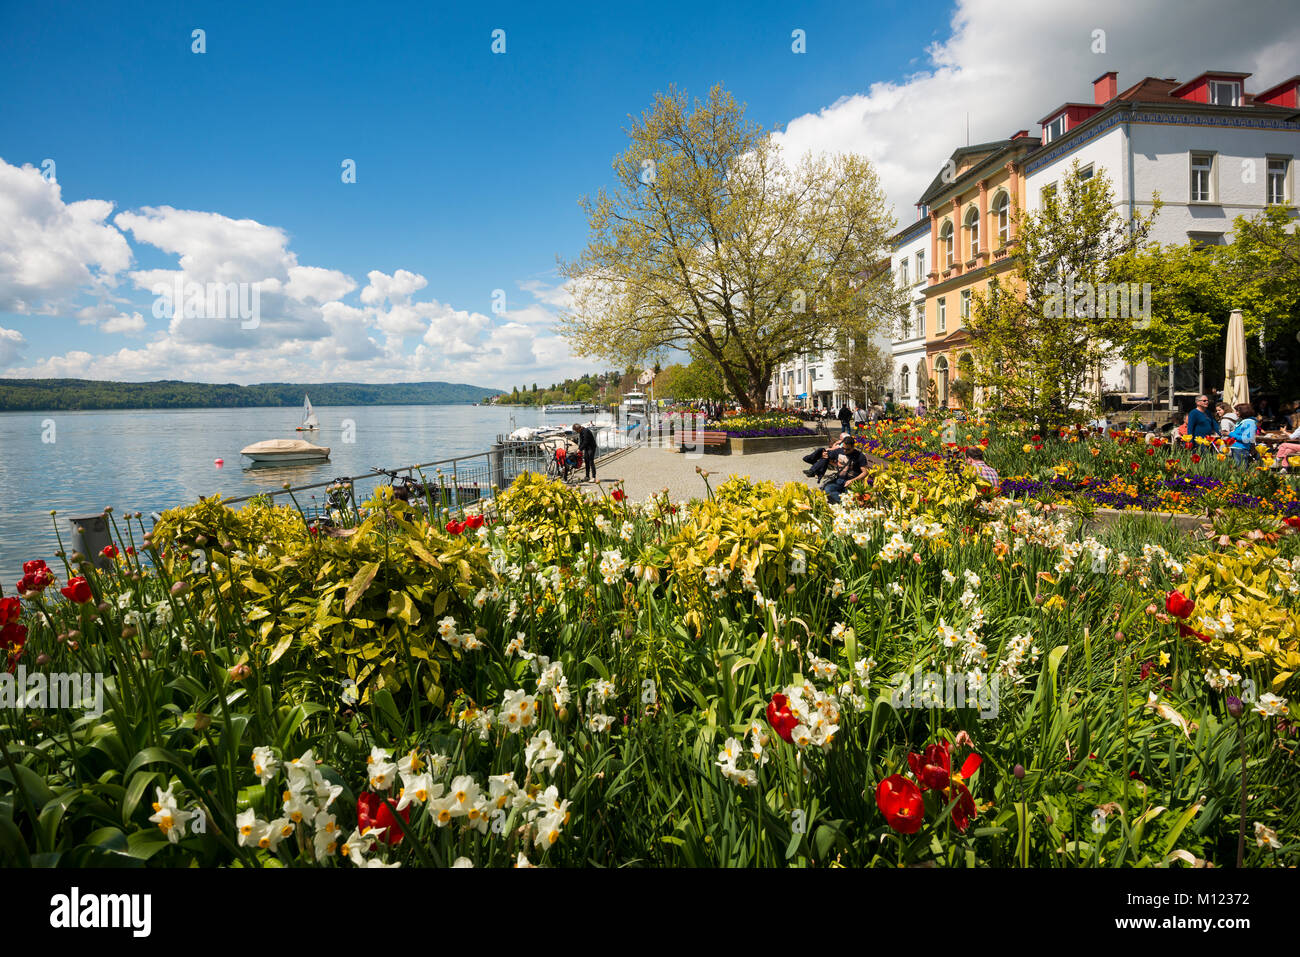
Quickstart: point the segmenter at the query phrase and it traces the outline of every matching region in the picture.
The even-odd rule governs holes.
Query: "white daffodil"
[[[441,796],[443,789],[442,785],[434,783],[428,771],[412,775],[403,775],[403,784],[399,800],[396,806],[398,811],[402,811],[413,802],[423,804],[432,798],[436,798]]]
[[[238,832],[238,842],[240,846],[257,847],[263,846],[261,842],[267,828],[267,823],[257,818],[254,810],[250,808],[236,816],[236,825]]]
[[[171,843],[177,843],[184,832],[185,823],[191,818],[195,816],[193,812],[183,810],[177,804],[172,791],[176,784],[171,784],[166,791],[156,788],[157,800],[153,803],[154,814],[147,820],[156,824]]]
[[[1253,710],[1265,717],[1287,715],[1287,700],[1271,693],[1263,693],[1259,698]]]
[[[267,747],[254,747],[252,757],[253,767],[262,785],[268,784],[274,777],[280,766],[271,748]]]
[[[1260,822],[1255,822],[1254,827],[1255,838],[1259,847],[1267,846],[1278,850],[1282,845],[1278,838],[1277,833]]]
[[[317,815],[313,823],[314,829],[313,843],[315,856],[317,861],[322,861],[337,851],[341,837],[341,830],[332,814],[322,812]]]

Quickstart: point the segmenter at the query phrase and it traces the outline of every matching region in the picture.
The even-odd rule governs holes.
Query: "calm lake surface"
[[[506,435],[517,427],[591,420],[592,415],[545,415],[540,409],[460,406],[316,406],[321,430],[298,434],[301,408],[276,408],[0,413],[0,581],[9,596],[26,560],[44,558],[63,584],[64,571],[53,555],[58,548],[50,509],[58,509],[59,532],[69,543],[72,518],[94,516],[110,505],[119,519],[123,513],[161,511],[217,492],[228,498],[279,489],[287,480],[295,486],[364,473],[374,466],[393,469],[487,450],[499,434]],[[301,438],[332,449],[328,463],[249,469],[239,450],[255,442],[275,438]],[[343,442],[345,420],[355,422],[353,443]],[[358,497],[367,496],[375,483],[358,483]],[[312,505],[309,492],[299,504]]]

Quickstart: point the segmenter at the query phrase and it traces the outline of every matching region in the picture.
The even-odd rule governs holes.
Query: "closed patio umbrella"
[[[1231,407],[1249,402],[1249,386],[1247,372],[1245,339],[1243,318],[1240,310],[1233,310],[1231,314],[1227,334],[1225,350],[1225,382],[1223,390],[1223,401]]]

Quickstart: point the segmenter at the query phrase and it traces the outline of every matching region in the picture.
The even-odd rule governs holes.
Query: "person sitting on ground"
[[[991,483],[996,490],[1000,483],[998,472],[985,462],[983,449],[977,446],[966,449],[966,463],[974,469],[978,475]]]
[[[1255,454],[1254,448],[1257,431],[1257,423],[1252,405],[1243,403],[1236,406],[1235,410],[1239,421],[1228,436],[1232,441],[1230,450],[1234,460],[1237,464],[1246,464],[1254,458]]]
[[[819,479],[824,475],[833,458],[837,458],[839,450],[845,439],[849,437],[848,433],[842,433],[831,446],[816,449],[811,453],[803,457],[803,461],[810,463],[810,468],[803,471],[805,475]]]
[[[1210,412],[1210,401],[1208,395],[1203,394],[1197,397],[1196,405],[1187,415],[1185,434],[1194,438],[1205,437],[1210,437],[1218,432],[1218,426]]]
[[[836,505],[848,485],[866,473],[866,457],[857,449],[855,439],[851,435],[845,437],[838,454],[837,469],[834,477],[823,486],[829,502]]]

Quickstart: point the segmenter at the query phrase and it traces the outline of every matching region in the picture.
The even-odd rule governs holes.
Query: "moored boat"
[[[252,444],[242,449],[240,454],[249,458],[256,463],[287,463],[320,462],[328,461],[331,448],[318,446],[304,440],[274,439]]]

